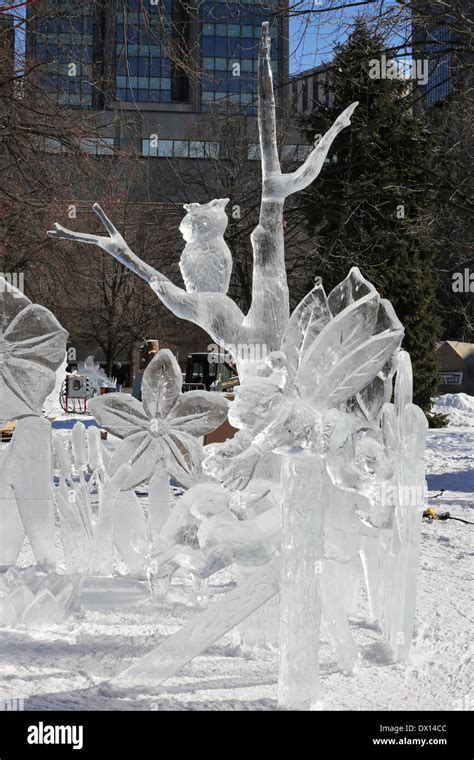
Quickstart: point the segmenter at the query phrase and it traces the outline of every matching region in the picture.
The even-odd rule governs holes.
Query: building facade
[[[474,7],[473,0],[453,0],[448,4],[439,0],[417,0],[413,5],[413,51],[415,59],[422,59],[428,61],[428,73],[427,82],[417,84],[420,95],[416,107],[418,113],[422,110],[426,111],[443,104],[449,97],[457,93],[467,97],[472,97],[473,78],[472,73],[473,54],[472,47],[472,22]]]
[[[333,95],[331,85],[331,79],[330,66],[322,65],[296,74],[291,77],[290,95],[292,107],[300,114],[310,113],[319,107],[331,107],[333,103]]]
[[[270,21],[272,40],[272,63],[277,101],[284,110],[288,73],[288,33],[283,0],[229,0],[225,2],[162,0],[38,0],[27,7],[27,57],[37,67],[40,90],[71,112],[91,114],[91,138],[82,142],[83,147],[98,158],[101,177],[71,186],[71,198],[65,199],[65,213],[72,203],[84,227],[98,224],[91,210],[92,200],[110,199],[110,175],[133,163],[130,200],[142,220],[147,216],[145,227],[165,228],[168,223],[176,230],[177,246],[165,238],[161,248],[176,269],[181,242],[178,228],[182,213],[179,204],[191,201],[207,202],[218,193],[224,197],[232,194],[224,189],[215,190],[214,177],[207,183],[206,174],[217,174],[217,159],[234,159],[239,147],[225,141],[229,132],[244,144],[243,161],[249,163],[245,172],[258,181],[259,170],[251,160],[258,158],[258,139],[256,119],[258,50],[263,21]],[[165,327],[157,321],[156,331],[149,334],[183,357],[191,350],[205,350],[208,342],[206,335],[196,340],[186,328],[176,332],[175,339],[163,340]],[[100,362],[103,354],[93,344],[83,345],[74,335],[74,326],[69,326],[80,359],[93,352]],[[58,137],[47,140],[47,152],[64,154],[68,148],[61,144],[59,128]],[[244,183],[233,195],[233,203],[241,203],[247,198]],[[132,157],[134,162],[120,161],[120,157]],[[295,149],[297,138],[287,140]],[[98,124],[99,138],[92,136]],[[51,160],[63,161],[62,154]],[[172,278],[177,273],[165,270]]]
[[[225,111],[245,120],[253,136],[255,131],[258,50],[262,21],[270,21],[272,38],[272,60],[277,96],[283,101],[288,73],[288,43],[287,24],[280,0],[247,0],[182,4],[177,0],[84,0],[39,0],[28,8],[28,56],[40,65],[39,80],[41,87],[66,106],[89,109],[109,114],[101,121],[115,125],[104,129],[105,142],[98,146],[97,153],[108,154],[116,148],[132,154],[157,158],[218,158],[219,149],[204,128],[201,140],[199,133],[200,115]]]

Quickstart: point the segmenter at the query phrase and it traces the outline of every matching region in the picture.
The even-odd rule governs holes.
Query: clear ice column
[[[321,583],[323,561],[324,495],[324,474],[322,457],[315,454],[304,453],[284,456],[282,470],[282,537],[281,550],[282,558],[280,640],[280,660],[278,686],[278,702],[280,706],[295,709],[309,709],[316,706],[319,699],[319,644],[322,594]]]

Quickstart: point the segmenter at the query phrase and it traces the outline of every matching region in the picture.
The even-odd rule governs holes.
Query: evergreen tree
[[[430,167],[436,160],[436,148],[427,127],[414,117],[406,104],[409,82],[400,78],[381,78],[373,61],[380,61],[385,53],[390,72],[390,57],[384,49],[382,38],[371,31],[362,19],[357,19],[354,31],[343,45],[337,46],[332,67],[331,90],[335,98],[330,108],[318,107],[305,123],[305,129],[312,140],[315,134],[322,134],[342,110],[357,99],[359,105],[352,117],[352,126],[338,136],[318,181],[309,188],[302,200],[309,227],[316,239],[315,272],[322,275],[326,285],[332,287],[345,277],[351,265],[359,266],[362,272],[393,305],[406,330],[403,346],[410,352],[414,371],[414,399],[427,413],[431,409],[430,397],[436,393],[437,370],[434,352],[441,325],[437,315],[435,291],[431,269],[435,246],[431,239],[432,204],[435,191],[431,183]]]

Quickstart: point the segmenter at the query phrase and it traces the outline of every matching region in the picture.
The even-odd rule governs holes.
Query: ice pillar
[[[278,702],[280,706],[296,709],[309,709],[316,706],[319,699],[319,645],[322,591],[321,584],[323,560],[324,496],[324,474],[322,458],[316,454],[304,453],[284,456],[282,470],[282,532],[281,553],[282,565],[281,588],[280,655],[278,690]]]

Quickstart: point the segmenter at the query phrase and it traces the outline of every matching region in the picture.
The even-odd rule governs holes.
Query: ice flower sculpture
[[[65,358],[67,333],[47,309],[31,302],[26,296],[0,278],[0,418],[2,422],[13,419],[18,421],[12,440],[0,461],[0,564],[11,564],[16,561],[26,533],[30,539],[35,557],[39,563],[53,564],[54,560],[54,511],[52,491],[51,430],[49,422],[40,416],[45,399],[55,386],[56,372]]]
[[[169,477],[175,479],[178,484],[188,489],[200,475],[203,452],[202,444],[198,439],[221,425],[227,417],[228,401],[218,394],[198,390],[182,394],[182,374],[177,362],[170,350],[162,349],[157,353],[144,372],[142,383],[142,403],[127,394],[117,393],[93,399],[91,403],[91,411],[102,426],[122,440],[111,459],[108,468],[108,476],[113,476],[123,464],[131,463],[130,474],[123,488],[127,491],[150,479],[149,499],[150,503],[149,529],[159,532],[169,513]]]
[[[0,277],[0,421],[6,421],[32,415],[40,415],[44,401],[55,385],[55,373],[63,361],[65,352],[67,333],[52,314],[44,307],[33,303],[23,294]]]

